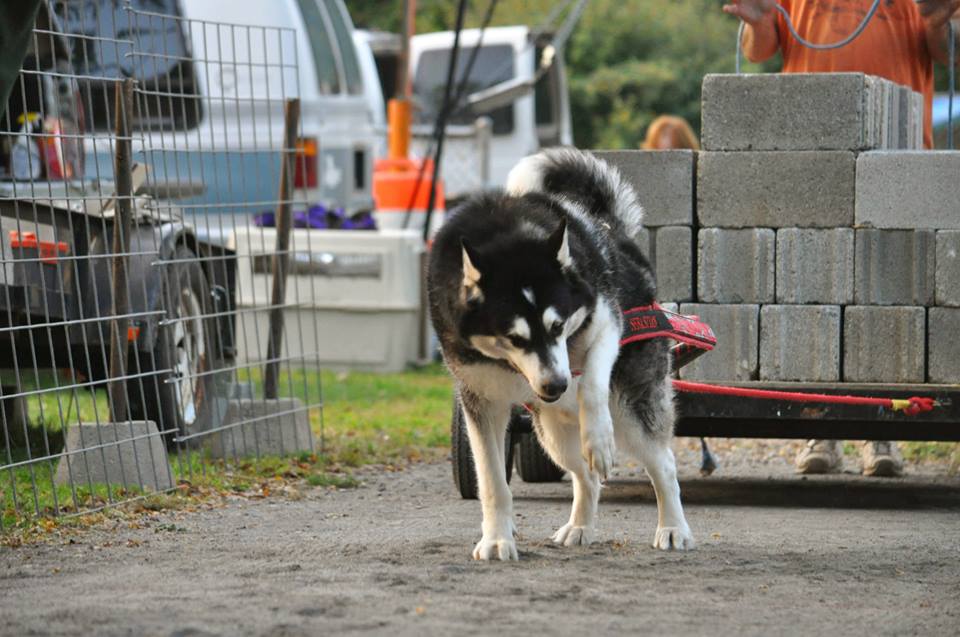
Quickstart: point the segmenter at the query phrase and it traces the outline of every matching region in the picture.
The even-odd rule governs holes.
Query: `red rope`
[[[901,411],[910,416],[932,410],[936,404],[934,398],[924,397],[912,397],[908,399],[897,399],[843,395],[835,395],[756,389],[707,384],[673,379],[674,387],[679,390],[689,392],[767,399],[776,399],[797,402],[813,402],[834,404],[873,405]]]

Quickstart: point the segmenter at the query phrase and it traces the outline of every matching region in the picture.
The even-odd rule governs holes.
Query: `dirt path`
[[[165,513],[144,528],[94,529],[75,542],[0,549],[1,634],[311,635],[346,632],[404,634],[783,634],[955,634],[960,623],[960,479],[929,475],[894,481],[868,481],[852,476],[802,481],[775,467],[731,477],[684,480],[688,517],[699,542],[699,550],[689,554],[662,553],[649,548],[657,515],[648,484],[625,472],[605,490],[599,544],[583,549],[559,549],[544,540],[568,514],[569,484],[514,485],[521,535],[519,564],[473,563],[468,556],[479,530],[479,505],[454,496],[448,465],[422,465],[399,473],[366,473],[364,487],[347,491],[305,490],[300,500],[237,501],[224,508],[192,514]]]

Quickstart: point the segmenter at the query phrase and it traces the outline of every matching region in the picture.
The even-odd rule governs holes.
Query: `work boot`
[[[862,451],[862,457],[863,475],[868,476],[895,477],[903,474],[903,460],[896,442],[882,441],[868,441],[863,444]]]
[[[816,440],[809,440],[803,450],[797,455],[796,464],[798,472],[804,474],[819,474],[841,472],[843,464],[840,441],[834,440]]]

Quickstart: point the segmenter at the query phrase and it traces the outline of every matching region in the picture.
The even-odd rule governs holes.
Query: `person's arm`
[[[956,61],[960,67],[960,0],[924,0],[917,3],[925,27],[927,47],[934,59],[944,64],[948,63],[948,23],[953,19],[954,27],[955,50],[958,56]]]
[[[739,17],[745,24],[742,48],[745,55],[752,62],[761,62],[773,56],[778,50],[780,45],[776,22],[775,0],[733,0],[731,4],[723,5],[723,12]]]

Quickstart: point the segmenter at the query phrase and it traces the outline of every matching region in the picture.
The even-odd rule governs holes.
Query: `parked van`
[[[489,143],[489,161],[486,186],[504,184],[509,171],[519,159],[544,147],[572,144],[572,129],[565,66],[561,55],[555,56],[539,80],[535,80],[544,52],[551,56],[550,34],[536,34],[524,25],[462,30],[455,78],[459,87],[475,46],[481,45],[465,84],[462,98],[449,121],[450,126],[473,126],[478,117],[485,116],[492,120],[492,136]],[[448,31],[415,35],[411,40],[410,72],[415,105],[414,120],[420,136],[429,135],[441,107],[454,33]],[[456,163],[479,145],[467,141],[468,148],[459,148],[455,142],[446,147],[442,167],[449,197],[457,195]],[[471,96],[494,87],[505,88],[496,108],[488,108],[482,101],[471,107]]]
[[[277,198],[285,98],[300,97],[301,118],[297,180],[297,200],[355,211],[372,208],[371,185],[374,153],[385,132],[374,125],[376,108],[366,87],[352,34],[353,27],[343,0],[131,0],[127,6],[107,0],[86,0],[67,4],[66,29],[72,33],[97,33],[99,37],[136,38],[132,56],[127,46],[100,47],[86,59],[88,75],[103,77],[131,75],[139,81],[146,108],[134,123],[143,135],[137,158],[151,167],[150,181],[178,201],[202,234],[216,238],[271,206]],[[112,91],[94,87],[88,96],[93,107],[87,117],[94,128],[111,127]],[[110,177],[112,152],[106,138],[88,147],[87,174],[92,177]],[[158,13],[178,18],[155,18]],[[157,148],[182,150],[151,152]]]

